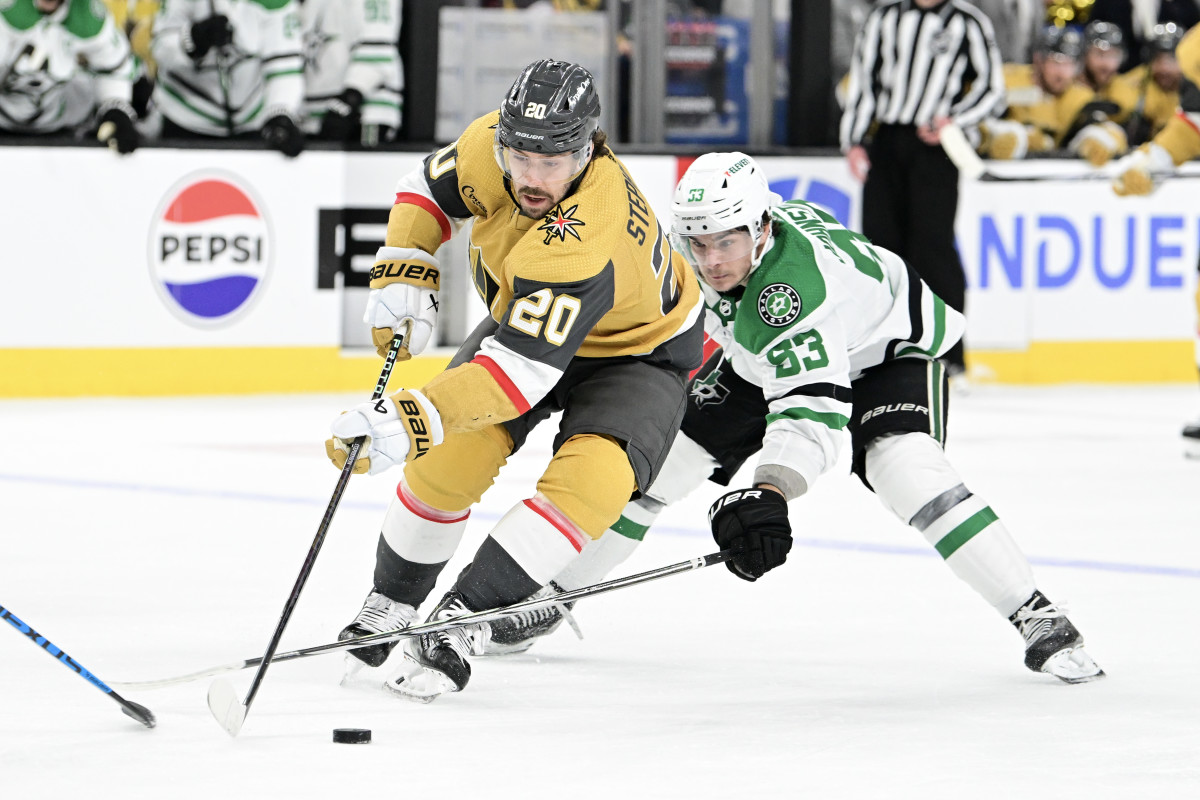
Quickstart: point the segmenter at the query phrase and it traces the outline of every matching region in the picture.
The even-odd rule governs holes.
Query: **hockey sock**
[[[911,522],[935,548],[955,574],[969,585],[1007,619],[1029,598],[1035,588],[1031,567],[1002,522],[982,498],[969,493],[964,485],[960,484],[929,503]]]
[[[444,512],[423,502],[402,482],[397,487],[397,497],[389,506],[377,547],[374,581],[375,590],[397,601],[419,607],[432,590],[440,573],[457,548],[466,526],[470,511]]]
[[[612,437],[582,433],[571,437],[559,447],[537,486],[537,491],[555,509],[591,539],[599,538],[627,504],[636,487],[633,470],[623,446]]]
[[[602,581],[634,552],[664,506],[648,496],[628,504],[620,517],[600,538],[586,544],[582,551],[552,580],[562,589],[568,591],[589,586]]]
[[[505,606],[529,597],[546,584],[576,557],[590,539],[585,533],[552,504],[539,495],[516,504],[497,524],[477,552],[470,565],[460,576],[455,586],[468,606],[475,610]]]
[[[565,590],[572,590],[600,582],[631,555],[664,508],[684,497],[706,480],[719,465],[705,449],[681,432],[676,436],[666,460],[653,484],[640,498],[625,505],[619,517],[600,538],[586,545],[581,553],[553,581]]]
[[[512,440],[502,425],[495,425],[484,429],[468,433],[448,433],[442,443],[420,458],[405,464],[404,481],[411,493],[437,510],[468,509],[478,501],[492,484],[512,450]]]
[[[868,445],[866,468],[869,483],[885,505],[903,521],[920,531],[942,556],[952,571],[1007,618],[1030,596],[1034,589],[1031,566],[1005,527],[985,501],[968,491],[937,441],[922,433],[907,433],[879,438]]]

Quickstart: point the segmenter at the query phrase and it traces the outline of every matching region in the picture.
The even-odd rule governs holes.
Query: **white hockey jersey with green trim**
[[[268,118],[281,114],[290,115],[299,126],[304,90],[299,14],[294,0],[165,0],[155,21],[152,50],[157,66],[157,79],[153,96],[156,105],[167,119],[190,131],[215,137],[259,130]],[[232,43],[222,48],[211,48],[199,61],[193,61],[184,46],[194,24],[215,14],[225,14],[234,30]]]
[[[73,127],[89,120],[97,108],[111,103],[130,104],[134,66],[127,40],[115,24],[102,0],[69,0],[49,15],[38,12],[32,0],[0,0],[0,128],[17,133],[47,133]]]
[[[871,244],[863,235],[848,230],[826,213],[804,201],[791,201],[772,210],[775,234],[769,249],[739,296],[706,294],[709,322],[719,325],[717,338],[736,374],[762,389],[770,407],[759,465],[782,465],[800,474],[809,486],[834,464],[849,443],[850,383],[865,370],[890,359],[906,357],[935,358],[945,353],[964,333],[965,318],[938,298],[896,254]]]
[[[384,125],[398,130],[401,120],[401,93],[403,89],[403,73],[397,44],[400,30],[401,0],[307,0],[301,7],[305,57],[305,84],[304,129],[311,134],[317,132],[328,102],[347,89],[356,89],[365,97],[361,115],[362,125]]]

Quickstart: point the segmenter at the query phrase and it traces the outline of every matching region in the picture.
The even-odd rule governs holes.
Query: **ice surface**
[[[155,711],[159,727],[149,731],[122,715],[119,706],[15,634],[0,630],[0,798],[19,800],[56,796],[152,798],[663,798],[1036,798],[1180,798],[1200,796],[1200,462],[1183,460],[1178,428],[1200,410],[1194,387],[983,388],[953,400],[949,452],[970,488],[988,499],[1034,562],[1040,588],[1055,602],[1066,602],[1108,679],[1072,687],[1024,670],[1020,637],[946,568],[916,532],[895,521],[857,481],[838,470],[791,507],[798,543],[785,567],[750,585],[717,566],[581,601],[574,611],[587,637],[581,642],[564,629],[523,656],[477,661],[469,688],[427,706],[339,685],[342,655],[324,656],[272,667],[237,740],[209,716],[206,680],[160,690],[121,693]],[[168,677],[263,654],[338,476],[322,455],[328,420],[358,396],[0,402],[0,602],[106,682]],[[287,650],[332,641],[369,591],[377,529],[399,473],[354,477],[281,645]],[[703,513],[720,488],[708,487],[668,513],[621,572],[642,571],[713,551]],[[477,511],[434,601],[505,509],[531,491],[548,454],[549,429],[516,456]],[[354,746],[330,742],[334,727],[371,728],[374,743]],[[243,695],[252,672],[230,676]]]

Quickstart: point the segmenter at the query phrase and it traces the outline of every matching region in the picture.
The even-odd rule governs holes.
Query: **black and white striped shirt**
[[[930,9],[922,9],[912,0],[885,0],[871,12],[857,41],[851,67],[845,109],[841,121],[840,140],[843,151],[861,143],[872,123],[928,125],[936,116],[946,116],[966,129],[1004,110],[1005,89],[1000,51],[995,42],[993,27],[983,12],[963,0],[948,0]]]

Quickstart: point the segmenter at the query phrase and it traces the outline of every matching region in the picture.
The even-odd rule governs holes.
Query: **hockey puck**
[[[371,729],[345,728],[333,729],[332,741],[336,743],[348,743],[352,744],[365,743],[371,743]]]

